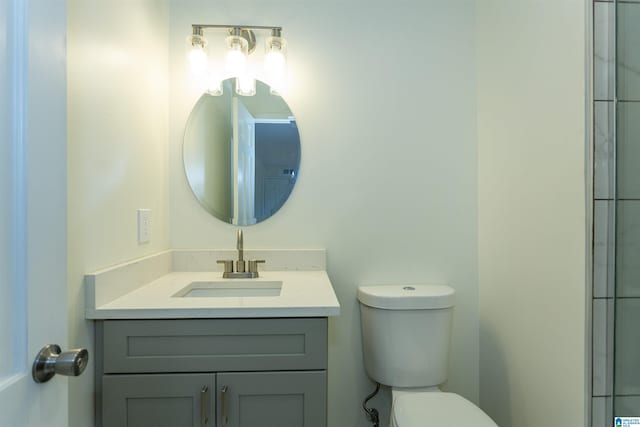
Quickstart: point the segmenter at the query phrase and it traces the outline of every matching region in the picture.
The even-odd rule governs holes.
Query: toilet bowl
[[[451,327],[455,292],[450,286],[422,284],[413,285],[362,286],[357,290],[360,306],[363,346],[363,357],[366,371],[371,379],[392,388],[392,404],[390,427],[446,427],[451,426],[498,427],[482,410],[466,399],[454,393],[442,392],[437,387],[445,382],[447,376]]]
[[[497,427],[495,423],[480,409],[472,403],[461,396],[454,393],[430,391],[432,392],[408,392],[398,395],[392,392],[393,398],[390,427],[429,427],[433,426],[443,427],[452,426],[489,427]]]

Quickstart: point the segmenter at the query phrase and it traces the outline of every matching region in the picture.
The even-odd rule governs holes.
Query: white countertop
[[[279,317],[325,317],[338,315],[340,306],[326,271],[262,271],[259,278],[249,280],[258,282],[263,281],[282,281],[281,291],[279,296],[223,297],[175,297],[174,295],[191,283],[223,280],[221,272],[190,272],[178,271],[170,272],[108,301],[100,301],[99,293],[96,289],[97,281],[89,281],[87,298],[86,319],[119,319],[230,318]]]

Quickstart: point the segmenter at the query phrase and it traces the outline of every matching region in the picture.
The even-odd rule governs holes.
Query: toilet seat
[[[452,427],[461,426],[484,427],[498,427],[481,409],[457,394],[444,392],[418,392],[398,395],[393,402],[391,427]]]

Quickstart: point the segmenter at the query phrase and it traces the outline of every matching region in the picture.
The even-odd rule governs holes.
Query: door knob
[[[60,346],[53,344],[49,344],[42,348],[35,359],[32,368],[32,375],[35,382],[40,383],[47,382],[56,374],[68,376],[78,376],[84,371],[87,365],[89,357],[87,349],[73,349],[62,353]]]

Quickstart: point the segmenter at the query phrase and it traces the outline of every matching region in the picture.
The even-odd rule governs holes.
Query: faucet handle
[[[249,260],[248,263],[249,273],[256,273],[256,277],[257,277],[258,269],[258,264],[261,263],[265,263],[265,260]]]
[[[224,272],[225,274],[234,272],[233,271],[233,260],[217,260],[217,263],[220,264],[224,264]]]

